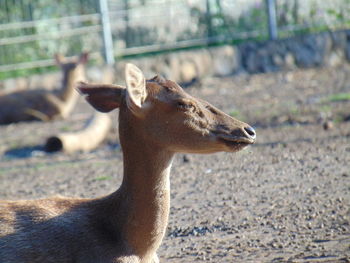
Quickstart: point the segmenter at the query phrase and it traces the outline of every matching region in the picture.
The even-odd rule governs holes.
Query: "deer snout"
[[[243,131],[247,137],[253,141],[255,141],[256,137],[256,133],[254,129],[250,126],[248,125],[244,127],[243,130]]]
[[[253,144],[255,141],[256,137],[256,133],[254,129],[250,126],[247,124],[240,122],[237,124],[233,126],[222,124],[216,125],[214,131],[213,129],[213,133],[217,135],[220,138],[230,142],[239,143]]]

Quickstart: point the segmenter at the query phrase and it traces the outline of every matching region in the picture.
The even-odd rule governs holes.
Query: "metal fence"
[[[89,50],[96,63],[114,63],[114,59],[130,55],[137,55],[153,52],[226,43],[234,44],[247,39],[262,39],[284,37],[297,34],[350,27],[350,0],[79,0],[75,1],[65,0],[56,1],[48,0],[0,0],[0,79],[13,76],[46,70],[50,66],[54,64],[53,55],[58,52],[63,53],[69,56],[79,53],[83,50]]]

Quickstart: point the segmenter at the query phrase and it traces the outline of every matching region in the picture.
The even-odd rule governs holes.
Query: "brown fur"
[[[87,54],[85,53],[79,57],[69,61],[66,59],[57,55],[56,58],[56,62],[61,68],[63,76],[61,87],[54,91],[43,89],[26,90],[18,91],[6,94],[0,96],[0,124],[7,124],[25,121],[32,121],[37,120],[44,121],[48,121],[59,118],[66,118],[73,108],[78,96],[74,88],[77,81],[85,80],[84,65],[87,60]]]
[[[80,83],[79,90],[94,107],[105,112],[119,106],[119,124],[120,138],[124,159],[124,176],[120,188],[115,192],[105,197],[94,199],[73,199],[56,197],[51,199],[0,203],[0,257],[3,263],[36,263],[40,262],[73,263],[142,263],[159,262],[156,252],[164,236],[167,225],[170,206],[170,182],[169,175],[173,156],[177,152],[209,153],[221,151],[235,152],[256,141],[254,131],[246,124],[227,115],[204,101],[195,98],[187,94],[174,82],[153,79],[144,84],[142,73],[133,66],[129,66],[126,71],[127,88],[111,85],[98,86]]]

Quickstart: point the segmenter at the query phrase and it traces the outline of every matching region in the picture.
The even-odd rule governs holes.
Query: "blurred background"
[[[81,0],[77,1],[63,0],[56,1],[46,0],[1,0],[0,5],[0,80],[17,76],[25,76],[35,73],[49,71],[54,64],[53,55],[58,52],[71,56],[85,50],[90,52],[93,63],[100,64],[104,62],[111,64],[125,57],[144,55],[189,48],[228,44],[239,44],[248,40],[261,40],[291,37],[297,35],[343,29],[350,26],[350,0],[334,0],[330,1],[316,0],[157,0]]]
[[[122,181],[123,171],[123,158],[118,138],[117,110],[110,114],[98,115],[75,90],[76,81],[84,79],[89,82],[124,84],[124,67],[126,62],[133,62],[142,70],[147,78],[160,74],[179,83],[189,94],[206,100],[228,114],[253,126],[257,133],[257,143],[235,154],[222,153],[203,155],[178,154],[174,161],[171,180],[171,210],[168,230],[159,251],[160,261],[174,263],[213,262],[218,263],[245,262],[350,262],[350,165],[350,0],[54,0],[0,0],[0,199],[31,199],[60,194],[65,196],[96,197],[115,191]]]

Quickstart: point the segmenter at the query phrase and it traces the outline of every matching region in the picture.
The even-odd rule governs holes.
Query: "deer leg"
[[[33,117],[41,121],[46,122],[50,120],[50,117],[46,114],[37,110],[29,108],[26,108],[24,111],[24,113]]]
[[[65,112],[64,107],[65,109],[65,104],[63,100],[52,94],[47,94],[46,96],[46,100],[51,104],[52,108],[53,109],[51,114],[49,114],[50,119],[52,119],[58,116],[63,119],[66,117],[64,113]]]

